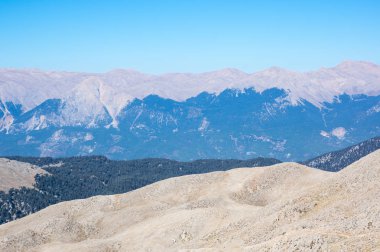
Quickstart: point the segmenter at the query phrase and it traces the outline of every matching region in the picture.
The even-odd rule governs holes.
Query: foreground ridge
[[[249,169],[241,168],[229,171],[187,176],[168,179],[125,194],[93,197],[88,199],[61,203],[19,220],[0,226],[0,249],[4,251],[18,251],[23,250],[66,251],[145,250],[150,249],[154,251],[186,249],[245,249],[254,251],[263,250],[293,250],[297,249],[314,251],[323,250],[373,250],[380,248],[380,151],[376,151],[363,158],[337,173],[327,172],[292,163],[284,163],[264,168]]]

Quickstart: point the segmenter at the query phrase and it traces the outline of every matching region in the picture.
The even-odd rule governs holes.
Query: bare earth
[[[330,173],[310,168],[294,163],[285,163],[265,168],[241,169],[168,179],[122,195],[101,196],[57,204],[25,218],[0,226],[0,251],[174,251],[181,250],[224,251],[380,251],[380,150],[360,160],[338,173]]]
[[[47,173],[44,170],[36,166],[26,163],[16,161],[3,158],[0,158],[0,191],[7,191],[11,188],[18,188],[23,186],[26,187],[32,187],[35,182],[34,176],[37,174]]]

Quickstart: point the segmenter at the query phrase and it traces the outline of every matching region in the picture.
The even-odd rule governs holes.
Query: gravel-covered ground
[[[250,169],[242,168],[229,171],[179,177],[165,180],[125,194],[108,196],[99,196],[83,200],[70,201],[51,206],[41,211],[21,219],[0,226],[0,251],[164,251],[188,249],[237,251],[235,250],[262,251],[372,251],[380,250],[380,151],[376,151],[337,173],[331,173],[292,163],[284,163],[268,167]]]

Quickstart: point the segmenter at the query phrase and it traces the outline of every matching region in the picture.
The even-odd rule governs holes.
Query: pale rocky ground
[[[7,191],[11,188],[18,188],[23,186],[26,187],[32,187],[35,182],[35,174],[43,174],[47,172],[36,166],[30,164],[3,158],[0,158],[0,191]]]
[[[371,154],[337,173],[330,173],[310,168],[294,163],[285,163],[269,167],[249,169],[245,168],[199,175],[193,175],[168,179],[125,194],[109,196],[101,196],[57,204],[32,215],[0,226],[0,251],[185,251],[195,250],[204,251],[380,251],[380,150]]]

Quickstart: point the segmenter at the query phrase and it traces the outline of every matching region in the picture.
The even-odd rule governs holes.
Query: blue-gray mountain
[[[312,167],[317,168],[328,171],[338,171],[342,169],[363,157],[379,149],[380,149],[380,137],[376,137],[371,139],[364,141],[360,143],[346,148],[342,150],[327,153],[304,162],[305,165]]]
[[[281,160],[306,160],[326,152],[343,148],[380,134],[380,96],[356,95],[339,95],[331,102],[324,102],[319,107],[302,98],[296,104],[289,99],[289,93],[283,89],[273,88],[258,92],[251,88],[241,89],[227,89],[217,95],[205,92],[183,101],[167,99],[154,95],[150,95],[142,99],[134,99],[119,111],[116,118],[105,106],[97,108],[96,116],[92,117],[91,111],[83,114],[89,116],[90,123],[84,124],[83,118],[71,117],[80,104],[72,104],[66,99],[49,99],[29,110],[23,110],[21,105],[10,102],[0,102],[0,117],[2,121],[0,136],[1,146],[0,155],[49,156],[104,155],[113,159],[129,159],[149,157],[159,157],[180,160],[190,160],[204,158],[233,158],[246,159],[261,156],[277,158]]]

